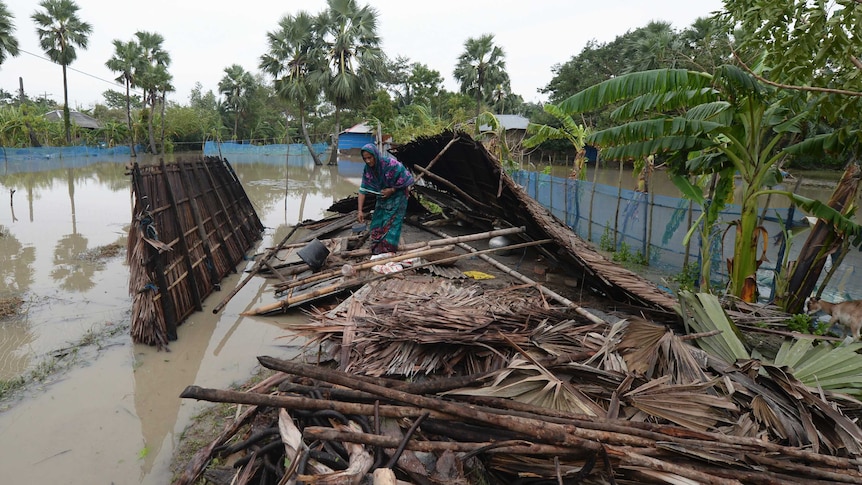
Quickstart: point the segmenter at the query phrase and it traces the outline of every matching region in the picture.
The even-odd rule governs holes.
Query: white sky
[[[458,91],[452,72],[466,40],[490,33],[504,52],[513,91],[529,102],[546,101],[546,96],[536,92],[552,80],[551,66],[564,63],[579,53],[591,38],[603,43],[654,20],[668,21],[678,30],[689,26],[695,19],[722,8],[722,0],[604,0],[594,1],[572,0],[438,0],[429,2],[410,0],[358,0],[359,5],[370,4],[378,11],[378,29],[386,54],[394,59],[398,54],[437,70],[443,77],[446,90]],[[157,32],[165,38],[164,47],[171,56],[170,70],[176,90],[168,99],[185,105],[196,82],[218,95],[217,85],[227,67],[236,63],[257,74],[259,58],[267,50],[266,33],[275,30],[281,16],[303,10],[315,15],[326,8],[326,0],[249,0],[245,2],[190,0],[149,0],[142,2],[95,0],[77,0],[79,17],[93,27],[86,50],[80,50],[68,73],[70,107],[86,109],[103,100],[101,93],[110,88],[122,92],[122,87],[111,81],[117,76],[104,66],[113,53],[113,40],[130,41],[138,30]],[[0,88],[16,93],[22,77],[25,91],[31,98],[44,94],[62,104],[63,96],[61,67],[44,59],[31,16],[39,7],[36,0],[3,0],[14,17],[15,33],[21,53],[0,65]]]

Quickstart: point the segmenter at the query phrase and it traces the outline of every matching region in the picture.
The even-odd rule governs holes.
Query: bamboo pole
[[[477,255],[484,260],[507,274],[516,278],[529,285],[536,287],[540,292],[569,307],[574,309],[577,313],[594,323],[608,324],[606,322],[570,300],[542,285],[537,282],[484,254],[484,251],[479,251],[472,247],[463,243],[457,245],[468,251],[473,255]],[[447,237],[444,233],[427,228],[424,229],[442,237]],[[505,249],[513,248],[516,246],[509,246]]]
[[[450,251],[454,248],[453,244],[441,247],[425,249],[417,251],[411,251],[389,257],[371,261],[352,266],[357,271],[370,268],[374,266],[390,262],[401,261],[415,257],[420,257],[443,252]],[[288,282],[287,284],[280,284],[276,286],[276,293],[305,284],[317,281],[325,280],[341,274],[341,268],[338,269],[316,274],[303,279]]]
[[[441,245],[458,243],[484,239],[489,239],[494,237],[515,234],[523,233],[527,230],[525,226],[522,226],[466,235],[445,238],[434,240],[402,245],[397,249],[400,251],[405,251],[427,247],[433,247]],[[370,247],[356,250],[339,252],[339,256],[346,257],[351,257],[364,256],[371,253]]]
[[[597,183],[598,174],[599,168],[599,160],[598,155],[594,164],[594,172],[589,205],[588,224],[588,229],[587,240],[592,242],[592,236],[593,206]]]
[[[492,209],[487,205],[475,199],[451,182],[443,178],[416,165],[414,167],[429,178],[442,185],[444,185],[457,194],[462,197],[471,204],[482,208],[486,210]]]
[[[423,173],[421,173],[415,178],[415,182],[418,182],[426,173],[430,173],[432,166],[447,152],[450,147],[460,140],[460,136],[456,136],[451,140],[450,140],[444,148],[429,162],[427,166],[423,168]],[[414,164],[415,167],[421,168],[423,167]]]
[[[216,314],[229,302],[231,298],[237,294],[260,269],[264,264],[278,249],[284,243],[302,226],[302,222],[294,227],[282,240],[279,244],[269,250],[253,265],[252,269],[246,277],[218,304],[213,309],[213,313]]]
[[[623,162],[621,159],[619,167],[618,186],[618,190],[614,222],[614,238],[613,238],[615,250],[618,249],[618,233],[619,212],[620,208],[622,187],[623,169],[624,167]]]

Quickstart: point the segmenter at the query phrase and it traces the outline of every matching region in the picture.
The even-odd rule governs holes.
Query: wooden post
[[[615,213],[614,228],[614,248],[617,249],[618,245],[618,233],[619,211],[621,200],[622,185],[623,169],[623,162],[621,159],[619,167],[618,188],[617,201]]]

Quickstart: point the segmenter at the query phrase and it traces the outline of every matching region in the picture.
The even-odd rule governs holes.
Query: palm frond
[[[704,333],[718,330],[722,333],[696,339],[697,345],[710,354],[720,358],[726,362],[732,363],[739,359],[746,360],[750,358],[749,354],[742,342],[740,331],[727,315],[716,296],[708,293],[694,293],[683,290],[679,292],[680,307],[678,309],[686,325],[698,333]]]

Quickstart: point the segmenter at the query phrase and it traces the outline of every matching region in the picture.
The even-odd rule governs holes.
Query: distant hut
[[[100,121],[92,117],[77,111],[70,110],[70,121],[80,128],[89,129],[98,129],[102,127],[102,125]],[[48,121],[63,121],[63,110],[55,110],[49,112],[44,115]]]
[[[358,155],[361,147],[368,143],[375,143],[375,129],[365,122],[355,125],[341,132],[338,139],[338,147],[340,152],[348,154],[354,154]]]

